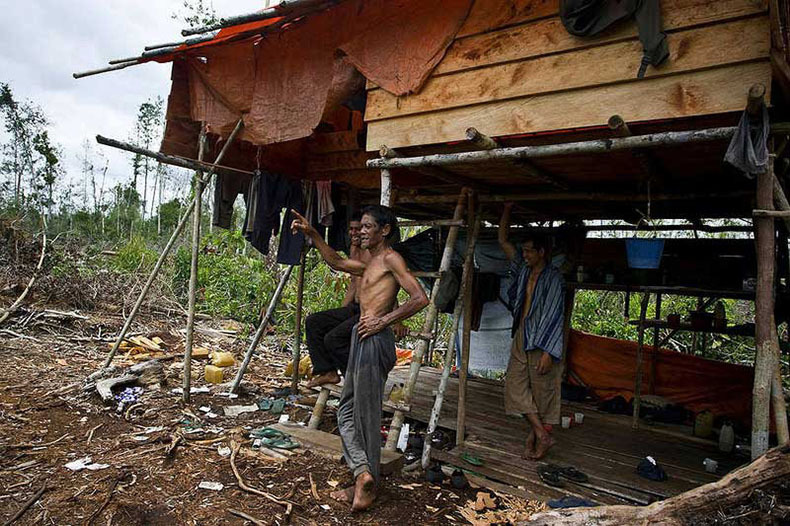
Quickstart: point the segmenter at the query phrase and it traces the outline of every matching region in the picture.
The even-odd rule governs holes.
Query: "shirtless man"
[[[296,219],[292,224],[292,229],[302,231],[311,238],[324,259],[332,268],[361,278],[359,283],[360,321],[352,332],[351,347],[345,381],[338,410],[338,425],[342,441],[344,459],[356,478],[353,486],[332,493],[333,498],[351,503],[352,511],[360,511],[368,508],[373,502],[379,477],[380,449],[381,444],[380,431],[384,387],[389,373],[396,361],[394,333],[389,327],[415,314],[428,304],[428,299],[423,289],[409,271],[403,258],[389,246],[397,240],[399,232],[395,215],[388,207],[376,205],[364,208],[361,225],[361,248],[369,250],[370,260],[366,262],[343,258],[327,245],[307,220],[294,211]],[[409,300],[397,307],[397,293],[401,287],[409,294]]]
[[[507,240],[512,204],[507,202],[499,225],[498,236],[499,244],[510,262],[513,282],[508,292],[509,304],[514,320],[512,331],[513,341],[505,381],[505,413],[512,416],[526,416],[531,428],[527,436],[524,458],[541,459],[555,442],[543,424],[559,425],[561,394],[561,362],[563,346],[564,284],[561,273],[548,262],[549,246],[546,240],[540,236],[532,235],[523,242],[519,259],[515,246]]]

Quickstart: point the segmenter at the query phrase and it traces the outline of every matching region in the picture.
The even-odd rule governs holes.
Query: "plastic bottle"
[[[730,453],[733,451],[735,443],[735,436],[734,429],[731,422],[727,421],[722,425],[719,437],[719,451],[726,453]]]

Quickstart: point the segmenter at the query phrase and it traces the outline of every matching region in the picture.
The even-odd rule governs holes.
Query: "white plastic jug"
[[[733,427],[730,422],[727,422],[722,425],[721,430],[719,436],[719,451],[726,453],[730,453],[733,451],[735,443],[735,436]]]

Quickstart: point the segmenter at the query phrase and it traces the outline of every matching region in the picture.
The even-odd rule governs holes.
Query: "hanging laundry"
[[[635,15],[639,36],[644,52],[640,68],[637,74],[638,79],[644,77],[648,65],[658,66],[668,58],[669,51],[665,33],[661,31],[661,21],[660,6],[658,0],[561,0],[560,7],[560,17],[564,26],[570,34],[578,36],[592,36],[600,33],[616,22]]]
[[[729,144],[724,160],[744,173],[747,177],[752,178],[757,174],[766,172],[768,168],[768,138],[770,130],[768,111],[763,102],[756,117],[750,116],[748,112],[744,111],[734,134]]]
[[[214,207],[212,221],[213,225],[222,228],[229,229],[231,225],[233,209],[234,204],[239,194],[243,195],[246,203],[248,200],[248,189],[250,185],[251,177],[241,174],[235,174],[231,175],[218,173],[216,177],[214,191]]]
[[[304,210],[304,202],[300,183],[280,175],[263,171],[257,178],[256,193],[251,195],[245,222],[245,237],[258,251],[265,255],[269,253],[270,239],[275,232],[280,232],[277,262],[293,265],[299,264],[304,237],[301,233],[293,234],[290,228],[290,224],[293,219],[289,209],[294,208],[302,214]],[[287,209],[284,220],[281,225],[280,217],[283,207]]]
[[[335,211],[335,208],[332,201],[332,185],[331,181],[316,181],[315,186],[317,194],[318,217],[320,224],[328,227],[333,224],[333,215]]]

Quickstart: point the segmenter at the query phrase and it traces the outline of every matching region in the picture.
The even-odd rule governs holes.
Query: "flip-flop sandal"
[[[270,410],[271,414],[277,415],[282,413],[285,407],[286,401],[283,399],[277,399],[273,401],[273,402]]]
[[[564,487],[565,485],[560,478],[559,473],[549,467],[543,467],[538,468],[538,474],[541,480],[548,485],[554,487]]]
[[[250,432],[250,438],[275,439],[281,439],[288,438],[288,435],[276,429],[268,427],[263,427],[265,428],[256,429]]]
[[[484,462],[479,458],[468,453],[464,453],[462,454],[461,455],[461,459],[470,464],[476,466],[482,466]]]
[[[300,446],[300,443],[294,441],[289,437],[284,438],[265,438],[261,439],[261,445],[278,449],[285,449],[287,450],[294,449]]]
[[[557,472],[559,475],[571,481],[581,483],[588,482],[589,479],[587,475],[584,473],[571,466],[567,466],[569,467],[560,468]]]

